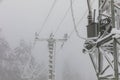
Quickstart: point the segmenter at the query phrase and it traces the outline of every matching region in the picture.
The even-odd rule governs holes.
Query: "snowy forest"
[[[39,64],[39,63],[36,62],[34,57],[32,56],[31,52],[31,48],[32,48],[31,44],[27,44],[24,40],[20,40],[19,47],[18,45],[15,49],[11,49],[9,45],[9,44],[3,36],[2,38],[1,32],[3,31],[0,31],[0,80],[47,80],[46,73],[47,71],[42,72],[44,71],[42,70],[45,65],[44,64],[44,63]]]
[[[25,40],[20,40],[19,46],[15,47],[17,48],[12,49],[7,41],[1,33],[2,33],[2,29],[0,29],[0,80],[47,80],[48,78],[48,70],[44,68],[47,66],[44,62],[40,63],[38,63],[35,59],[35,57],[33,57],[32,52],[32,44],[25,42]],[[64,64],[63,68],[62,72],[63,70],[62,79],[65,80],[76,80],[80,79],[79,74],[75,72],[72,72],[72,70],[70,70],[70,66],[68,62],[66,61],[64,62],[65,66]]]

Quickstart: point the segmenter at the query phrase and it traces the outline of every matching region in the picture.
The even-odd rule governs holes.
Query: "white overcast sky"
[[[41,26],[45,18],[48,13],[51,6],[54,0],[2,0],[0,6],[0,26],[4,35],[4,36],[9,43],[12,48],[14,48],[17,46],[18,46],[20,40],[23,39],[28,42],[33,42],[35,36],[34,35],[35,32],[39,32],[39,31],[42,26]],[[56,53],[57,57],[56,64],[57,76],[58,80],[60,80],[62,75],[62,66],[65,60],[69,61],[71,65],[71,67],[75,72],[77,71],[83,80],[94,80],[96,79],[94,69],[93,71],[93,66],[92,66],[89,58],[87,54],[83,54],[82,51],[84,40],[79,39],[76,35],[74,32],[70,39],[66,42],[63,49],[58,53]],[[66,11],[70,5],[70,1],[68,0],[57,0],[57,2],[49,18],[40,35],[40,38],[48,38],[49,34],[52,32],[54,33],[59,23],[63,17]],[[47,42],[37,42],[37,43],[34,49],[33,50],[34,55],[38,61],[39,60],[45,61],[47,62],[48,51],[47,46]],[[69,34],[74,29],[70,11],[69,12],[67,16],[59,29],[55,36],[57,38],[62,38],[65,32]],[[77,23],[82,16],[86,11],[87,9],[86,0],[75,0],[75,3],[73,4],[75,17]],[[78,27],[79,33],[81,36],[86,37],[86,34],[87,16],[84,16],[84,18],[81,22],[81,23]],[[57,46],[58,48],[56,49],[59,49],[59,46]],[[56,44],[59,45],[60,45],[60,43]]]

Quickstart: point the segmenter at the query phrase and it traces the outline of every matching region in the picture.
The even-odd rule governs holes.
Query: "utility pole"
[[[42,39],[37,37],[39,36],[36,36],[36,40],[41,41],[47,41],[48,42],[49,56],[49,66],[48,64],[49,68],[49,69],[48,73],[49,71],[48,76],[48,80],[56,80],[55,77],[55,57],[56,53],[55,55],[56,42],[60,42],[65,43],[63,42],[67,41],[67,34],[65,34],[63,39],[55,39],[53,33],[51,33],[48,39]]]

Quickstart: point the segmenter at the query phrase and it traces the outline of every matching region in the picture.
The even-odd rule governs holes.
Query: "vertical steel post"
[[[100,51],[98,47],[98,74],[100,75],[101,72],[103,68],[103,56]],[[101,80],[99,76],[98,77],[99,79],[97,80]]]
[[[112,23],[112,27],[115,28],[115,11],[114,4],[114,0],[111,0],[111,11]]]
[[[101,70],[101,60],[102,56],[99,50],[99,47],[98,49],[98,80],[100,80],[100,77],[99,77]],[[99,0],[98,7],[99,11],[99,15],[98,22],[99,20],[98,24],[99,30],[101,25],[101,23],[100,25],[101,15],[101,9],[100,8],[101,4],[101,0]]]
[[[118,69],[118,60],[117,47],[117,43],[115,39],[114,39],[113,43],[114,55],[113,53],[114,59],[114,74],[115,80],[119,80]]]
[[[114,37],[113,46],[114,52],[113,57],[114,55],[114,74],[115,80],[119,80],[118,69],[118,61],[117,48],[117,44],[115,39]],[[115,11],[114,4],[114,0],[111,0],[111,10],[112,24],[113,28],[115,28]]]

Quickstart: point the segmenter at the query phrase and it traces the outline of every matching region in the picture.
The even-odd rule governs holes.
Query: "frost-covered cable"
[[[86,15],[87,15],[88,10],[86,10],[83,15],[82,18],[80,18],[79,22],[78,20],[77,26],[80,25],[81,22],[85,16]],[[73,33],[74,33],[75,29],[73,29],[70,33],[68,37],[68,39],[67,42]],[[62,47],[56,52],[58,53],[64,48]],[[93,4],[95,0],[93,0],[92,2],[92,6]]]
[[[76,25],[76,26],[80,25],[80,24],[85,16],[87,15],[88,10],[86,10],[83,15],[79,20],[77,24]],[[73,29],[69,35],[69,39],[73,33],[74,33],[75,29]],[[94,0],[92,2],[92,6],[95,1],[96,0]]]
[[[54,34],[55,35],[58,31],[63,22],[67,16],[69,11],[70,11],[71,7],[71,4],[65,13],[63,17],[57,27]],[[75,1],[75,0],[72,2],[74,3]]]
[[[57,1],[58,0],[54,0],[54,1],[49,11],[47,16],[46,17],[44,21],[38,34],[40,34],[42,31],[50,15],[54,8]]]
[[[74,15],[73,11],[73,7],[72,3],[73,4],[72,0],[70,0],[71,3],[71,13],[73,21],[75,31],[77,36],[81,39],[85,40],[87,39],[79,35],[79,33],[77,29],[77,25],[76,24]],[[83,17],[81,20],[84,19]]]

